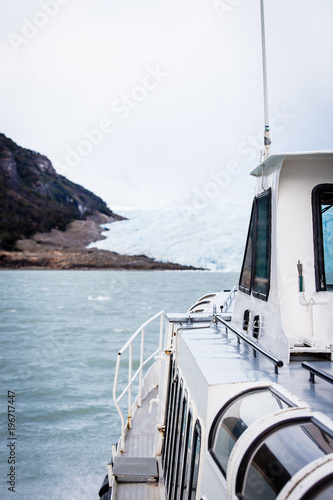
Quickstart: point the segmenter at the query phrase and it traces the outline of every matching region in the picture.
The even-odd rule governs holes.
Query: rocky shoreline
[[[101,225],[122,219],[117,215],[107,216],[100,213],[83,220],[76,220],[69,224],[65,232],[55,229],[47,233],[37,233],[30,239],[18,240],[14,251],[8,251],[0,250],[0,269],[5,270],[21,269],[32,270],[120,270],[193,270],[197,268],[168,263],[162,263],[149,258],[144,255],[137,256],[121,255],[114,252],[87,247],[91,242],[103,239]]]

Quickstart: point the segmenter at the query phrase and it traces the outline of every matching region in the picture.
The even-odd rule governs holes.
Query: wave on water
[[[93,297],[89,295],[88,298],[89,301],[107,301],[111,300],[109,296],[101,296]]]
[[[205,207],[201,209],[197,209],[183,206],[165,209],[124,209],[121,213],[129,219],[106,225],[107,231],[102,233],[105,239],[90,244],[89,247],[96,247],[100,249],[113,251],[125,255],[144,255],[162,262],[169,262],[206,269],[230,272],[239,271],[242,261],[242,254],[245,243],[249,213],[249,208],[247,204],[237,205],[227,203],[222,205]]]

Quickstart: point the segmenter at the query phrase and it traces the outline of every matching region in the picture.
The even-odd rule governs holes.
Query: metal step
[[[127,457],[115,456],[112,469],[112,473],[118,482],[135,482],[139,483],[156,482],[158,481],[158,466],[155,458],[147,457]]]

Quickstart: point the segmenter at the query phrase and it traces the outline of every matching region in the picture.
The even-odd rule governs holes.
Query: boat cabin
[[[232,320],[240,328],[288,363],[292,355],[321,353],[330,358],[332,354],[333,334],[333,234],[333,153],[301,153],[297,154],[272,155],[254,170],[251,174],[257,178],[256,195],[254,199],[238,289]]]

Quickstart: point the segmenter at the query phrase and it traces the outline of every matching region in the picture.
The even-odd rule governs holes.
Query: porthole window
[[[236,489],[237,497],[244,500],[255,500],[259,498],[267,500],[274,500],[287,482],[302,468],[311,462],[333,452],[333,437],[313,419],[309,418],[298,421],[287,421],[271,430],[251,446],[240,465],[236,483]]]
[[[292,406],[292,403],[286,400],[278,393],[268,388],[254,390],[244,393],[236,398],[223,409],[213,424],[210,439],[210,451],[214,459],[221,469],[225,476],[230,455],[236,442],[243,432],[253,423],[264,415]]]
[[[313,223],[314,239],[315,269],[316,291],[333,290],[333,184],[322,184],[315,187],[312,192]]]

